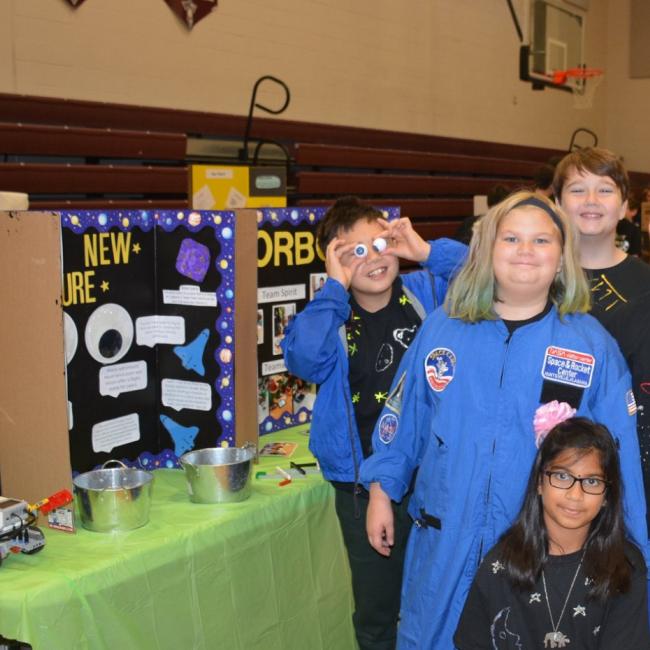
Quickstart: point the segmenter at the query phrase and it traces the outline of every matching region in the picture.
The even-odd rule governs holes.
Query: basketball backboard
[[[558,71],[583,68],[585,66],[584,51],[585,11],[580,8],[577,3],[566,0],[526,0],[527,14],[524,18],[524,28],[523,43],[520,54],[520,79],[533,82],[533,88],[542,88],[550,86],[571,90],[564,84],[558,84],[553,75]]]

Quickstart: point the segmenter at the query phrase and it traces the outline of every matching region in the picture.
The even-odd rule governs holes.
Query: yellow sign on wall
[[[261,167],[214,165],[193,165],[191,172],[192,185],[191,189],[192,199],[192,208],[200,210],[225,210],[241,208],[272,207],[286,207],[286,168],[265,166]]]

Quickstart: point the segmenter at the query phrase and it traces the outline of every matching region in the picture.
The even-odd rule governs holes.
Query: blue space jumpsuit
[[[550,388],[562,402],[562,390],[581,395],[577,414],[605,424],[618,441],[625,487],[624,508],[630,534],[648,558],[644,495],[629,372],[615,342],[593,317],[581,313],[560,318],[554,306],[543,317],[509,332],[502,320],[487,320],[472,324],[448,317],[440,308],[426,320],[402,361],[373,435],[374,454],[362,463],[361,483],[379,482],[390,498],[398,502],[406,492],[417,468],[417,480],[408,510],[416,521],[408,542],[402,596],[401,622],[398,631],[398,648],[451,650],[457,623],[478,563],[518,515],[536,450],[533,420],[543,392]]]

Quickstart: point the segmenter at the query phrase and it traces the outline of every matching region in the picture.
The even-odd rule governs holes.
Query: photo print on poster
[[[324,285],[327,278],[327,273],[311,273],[309,276],[309,284],[310,288],[309,295],[309,300],[312,301],[316,294]]]
[[[296,314],[296,303],[284,303],[286,304],[274,305],[272,309],[273,346],[273,355],[281,355],[282,351],[280,344],[284,337],[284,333],[290,321]]]
[[[257,344],[260,345],[264,343],[264,311],[261,309],[257,309]]]

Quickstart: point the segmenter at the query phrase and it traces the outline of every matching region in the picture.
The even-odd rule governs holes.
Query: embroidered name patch
[[[390,413],[387,413],[380,418],[378,429],[379,437],[382,443],[389,444],[394,438],[397,431],[398,423],[398,417]]]
[[[625,395],[627,410],[629,415],[631,416],[635,415],[637,411],[637,407],[634,395],[631,389],[626,392],[626,397]]]
[[[456,358],[454,353],[450,350],[446,348],[436,348],[427,355],[424,366],[426,377],[430,387],[436,392],[442,392],[452,380],[454,376],[456,364]]]
[[[541,374],[543,378],[552,381],[582,388],[588,388],[591,384],[595,363],[594,357],[589,354],[553,346],[549,346],[546,350]]]

